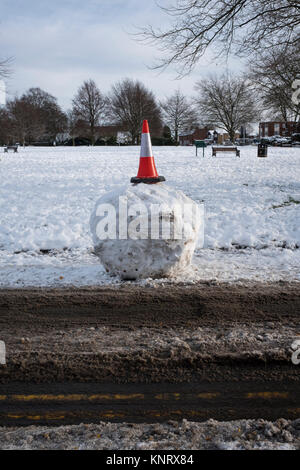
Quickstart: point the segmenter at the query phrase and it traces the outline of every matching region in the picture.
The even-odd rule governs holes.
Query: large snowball
[[[100,258],[107,272],[113,275],[118,275],[123,279],[154,278],[175,276],[184,271],[190,264],[198,237],[199,229],[203,227],[203,206],[199,206],[182,192],[174,189],[163,183],[149,185],[141,183],[136,185],[126,185],[106,194],[97,201],[90,221],[96,255]]]

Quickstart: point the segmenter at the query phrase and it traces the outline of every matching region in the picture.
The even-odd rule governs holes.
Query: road
[[[131,384],[127,385],[105,384],[80,384],[76,383],[68,384],[27,385],[13,384],[0,387],[0,426],[15,426],[37,424],[50,425],[60,425],[86,423],[95,423],[101,421],[126,422],[162,422],[168,420],[181,420],[185,418],[194,421],[204,421],[211,418],[221,421],[241,419],[252,419],[263,418],[274,421],[278,418],[294,419],[300,416],[300,388],[298,384],[292,383],[280,384],[276,383],[256,384],[252,382],[248,383],[233,384],[227,383],[176,384]]]
[[[143,422],[187,419],[201,421],[211,418],[222,420],[257,418],[275,419],[281,417],[294,419],[300,417],[300,366],[292,364],[290,345],[300,334],[300,297],[299,282],[289,283],[276,283],[240,285],[205,283],[193,286],[173,285],[154,287],[131,286],[58,289],[16,289],[0,290],[0,339],[5,341],[7,349],[7,364],[0,367],[0,425],[51,424],[87,423],[101,420]]]

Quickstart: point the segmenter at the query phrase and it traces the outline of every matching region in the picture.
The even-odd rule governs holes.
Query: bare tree
[[[73,110],[74,109],[71,109],[67,111],[68,129],[69,134],[72,139],[72,143],[74,147],[75,145],[75,140],[77,136],[78,138],[78,129],[77,127],[78,119],[76,115]]]
[[[244,77],[233,77],[228,74],[226,74],[221,77],[211,77],[196,84],[196,89],[199,93],[199,97],[197,101],[199,105],[199,110],[204,119],[209,123],[213,123],[227,132],[232,142],[234,141],[235,132],[242,126],[249,124],[259,118],[260,112],[257,100],[247,81]]]
[[[294,46],[287,49],[279,47],[268,51],[262,51],[258,53],[253,63],[249,63],[249,68],[250,72],[249,76],[262,98],[264,109],[268,111],[270,117],[286,121],[290,120],[297,121],[300,119],[300,105],[292,100],[293,91],[292,87],[293,81],[300,78],[300,49]]]
[[[75,139],[79,137],[85,139],[88,134],[89,136],[89,129],[90,131],[89,124],[81,119],[80,119],[73,109],[71,109],[67,111],[67,121],[68,119],[67,129],[70,136],[71,137],[73,146],[75,146]]]
[[[33,107],[28,103],[24,97],[19,98],[15,98],[7,103],[7,107],[8,113],[10,119],[13,139],[19,141],[24,145],[27,143],[37,141],[41,139],[44,134],[46,129],[44,122],[40,120],[40,115],[37,109]]]
[[[82,120],[88,123],[90,136],[92,145],[96,144],[95,143],[96,137],[96,128],[99,124],[101,119],[105,118],[107,111],[107,99],[100,91],[94,81],[90,79],[90,80],[84,82],[82,86],[79,89],[76,95],[73,100],[73,112],[77,118]]]
[[[170,27],[164,30],[160,29],[155,29],[151,26],[145,27],[138,33],[138,37],[142,40],[153,42],[158,45],[163,53],[164,57],[155,68],[164,67],[172,63],[178,66],[180,76],[190,72],[193,67],[209,46],[213,45],[216,55],[228,55],[231,50],[240,55],[246,55],[260,49],[279,45],[286,46],[299,43],[300,7],[299,0],[275,0],[271,1],[261,0],[173,0],[173,7],[159,7],[173,19]]]
[[[45,130],[44,137],[48,137],[49,141],[54,140],[57,134],[66,130],[67,124],[67,118],[65,114],[57,103],[57,99],[53,96],[45,91],[39,88],[31,88],[23,95],[23,99],[38,113],[40,121],[44,124]]]
[[[154,96],[152,92],[148,90],[141,82],[128,79],[124,79],[113,86],[110,101],[110,105],[112,116],[115,120],[127,128],[131,135],[132,143],[139,143],[141,129],[143,120],[147,118],[152,132],[156,132],[161,129],[161,113]]]
[[[180,92],[180,90],[176,90],[173,95],[166,99],[160,103],[164,122],[168,125],[174,138],[175,142],[178,142],[178,136],[180,131],[184,129],[190,128],[196,125],[198,120],[196,112],[191,101]]]
[[[7,109],[1,109],[0,107],[0,145],[9,145],[7,144],[13,143],[13,134],[12,123],[8,112]]]
[[[56,134],[65,130],[66,126],[66,117],[57,103],[56,98],[39,88],[31,88],[19,98],[17,97],[7,103],[6,109],[10,120],[13,136],[15,140],[19,140],[23,144],[38,141],[43,139],[50,143],[54,141]]]

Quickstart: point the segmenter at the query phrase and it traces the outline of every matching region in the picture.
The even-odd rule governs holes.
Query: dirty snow
[[[172,421],[165,423],[144,424],[116,423],[81,424],[77,426],[48,427],[44,426],[34,426],[19,428],[0,428],[0,449],[5,450],[55,449],[66,450],[160,450],[195,450],[199,449],[220,450],[300,450],[300,420],[289,421],[284,419],[280,419],[274,422],[263,420],[243,420],[227,422],[219,422],[212,419],[202,423],[188,421],[184,419],[180,422]]]
[[[90,216],[96,201],[107,192],[129,182],[131,176],[136,176],[139,154],[139,147],[121,147],[33,148],[20,149],[18,154],[1,154],[0,169],[0,286],[29,286],[86,285],[116,283],[117,279],[108,275],[93,252],[93,246],[89,223]],[[257,147],[241,147],[241,159],[231,154],[220,154],[215,158],[211,158],[211,147],[206,148],[206,158],[196,157],[194,147],[153,147],[157,170],[166,177],[168,185],[183,192],[197,203],[205,201],[205,240],[203,249],[196,247],[192,268],[182,277],[178,276],[174,281],[196,282],[200,280],[217,279],[222,281],[300,279],[300,148],[269,148],[269,158],[261,159],[256,157]]]
[[[244,325],[232,327],[227,327],[223,324],[210,327],[189,328],[185,327],[164,329],[147,327],[135,329],[131,331],[103,326],[87,328],[73,328],[33,333],[28,337],[21,337],[20,333],[9,334],[2,331],[2,337],[14,353],[23,353],[25,357],[28,353],[45,354],[50,351],[52,355],[59,354],[73,355],[82,351],[87,354],[117,355],[124,357],[129,354],[142,357],[146,354],[153,359],[170,357],[175,358],[196,358],[200,355],[211,357],[234,354],[234,355],[261,358],[280,357],[290,362],[293,350],[292,346],[299,336],[299,328],[282,326],[277,330],[272,322],[266,322],[253,325]]]

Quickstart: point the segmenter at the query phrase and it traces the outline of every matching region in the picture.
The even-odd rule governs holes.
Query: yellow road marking
[[[81,413],[59,412],[49,412],[42,414],[38,414],[14,413],[1,414],[1,418],[12,419],[24,419],[36,421],[45,420],[60,420],[67,419],[70,417],[79,417],[83,415]],[[93,413],[93,417],[104,418],[122,418],[126,417],[126,413],[120,412],[115,412],[112,410],[108,410],[108,411]]]
[[[0,414],[0,419],[7,419],[16,420],[25,419],[30,421],[55,420],[68,420],[69,418],[82,419],[82,417],[89,418],[87,417],[99,418],[99,419],[103,418],[111,419],[131,417],[130,412],[124,411],[116,412],[112,410],[106,410],[102,412],[79,412],[62,411],[60,412],[50,411],[43,413],[36,414],[18,413],[12,413]],[[207,409],[171,410],[155,410],[146,410],[141,414],[145,417],[156,418],[163,418],[175,416],[179,417],[184,415],[187,416],[208,417]],[[300,408],[288,408],[287,410],[291,415],[300,416]],[[227,410],[231,411],[232,419],[236,415],[236,410]]]
[[[108,394],[95,394],[91,395],[82,395],[80,399],[83,400],[87,400],[91,401],[98,400],[112,400],[112,395]]]
[[[84,400],[88,401],[103,400],[120,400],[141,399],[145,398],[144,394],[96,394],[92,395],[84,394],[55,395],[51,394],[37,394],[33,395],[13,395],[10,397],[6,397],[3,399],[10,399],[14,401],[79,401]]]
[[[14,414],[8,413],[10,414],[2,415],[4,417],[12,419],[26,419],[33,420],[37,421],[42,419],[53,420],[58,420],[65,419],[66,416],[64,414],[52,413],[48,413],[41,415],[29,415],[22,413],[24,414]]]
[[[9,398],[14,401],[37,401],[35,400],[44,401],[51,401],[55,400],[60,401],[77,401],[81,399],[85,399],[83,395],[74,394],[70,395],[53,395],[41,394],[39,395],[13,395]]]
[[[218,393],[202,392],[195,395],[193,394],[183,395],[183,396],[179,393],[164,393],[155,395],[155,399],[162,400],[176,399],[177,400],[181,399],[181,398],[186,400],[190,397],[192,397],[196,396],[197,398],[204,399],[213,399],[221,395]]]
[[[124,395],[116,394],[115,396],[114,394],[114,399],[120,400],[121,399],[145,399],[144,394],[136,394]]]
[[[129,400],[145,400],[145,394],[139,393],[134,394],[95,394],[91,395],[87,394],[60,394],[56,395],[52,394],[36,394],[26,395],[22,394],[4,395],[0,395],[0,401],[16,401],[21,402],[42,401],[47,402],[58,401],[65,402],[88,401],[106,400],[110,401]],[[223,395],[218,392],[202,392],[197,394],[165,393],[161,393],[154,395],[154,399],[159,400],[187,400],[190,398],[195,398],[213,400]],[[267,391],[263,392],[250,392],[243,395],[247,399],[288,399],[290,395],[289,392],[274,392]]]
[[[288,408],[288,412],[296,415],[300,416],[300,408]]]
[[[126,417],[126,413],[119,412],[117,413],[113,411],[106,411],[108,412],[98,413],[97,414],[98,417],[107,418],[114,418],[119,417],[123,418]]]
[[[246,398],[250,399],[255,398],[271,399],[276,398],[281,398],[285,399],[289,398],[289,393],[287,392],[252,392],[246,394]]]
[[[208,399],[213,399],[221,395],[219,394],[221,393],[200,393],[196,396],[199,398]]]
[[[179,393],[162,393],[160,394],[156,394],[154,397],[155,399],[160,400],[168,400],[172,398],[179,400],[181,396],[181,394]]]

